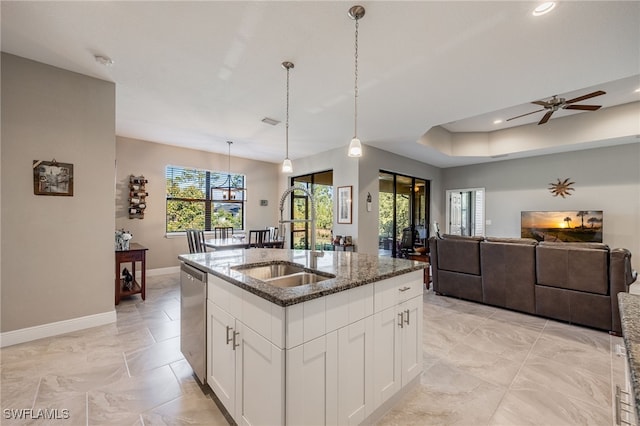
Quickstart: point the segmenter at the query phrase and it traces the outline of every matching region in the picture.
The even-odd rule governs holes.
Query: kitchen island
[[[183,255],[179,256],[180,260],[208,274],[206,310],[207,382],[230,416],[239,424],[358,424],[377,420],[409,389],[418,382],[422,367],[422,271],[425,263],[349,252],[327,252],[319,258],[307,250],[248,249]],[[294,278],[311,280],[309,284],[291,286]],[[280,271],[285,277],[264,276],[264,271]]]

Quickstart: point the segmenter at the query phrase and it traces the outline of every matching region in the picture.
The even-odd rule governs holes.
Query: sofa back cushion
[[[590,248],[580,248],[572,243],[549,244],[541,243],[536,248],[536,262],[537,284],[598,294],[607,295],[609,291],[608,271],[609,267],[609,249],[604,247]]]
[[[437,241],[437,254],[438,268],[442,270],[476,275],[480,275],[480,243],[483,237],[465,237],[444,235],[443,238]]]

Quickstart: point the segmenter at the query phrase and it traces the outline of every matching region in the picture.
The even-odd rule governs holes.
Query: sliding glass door
[[[397,257],[401,256],[405,248],[424,245],[428,237],[430,186],[430,181],[418,178],[380,170],[379,177],[379,254]],[[403,231],[408,238],[402,240]]]

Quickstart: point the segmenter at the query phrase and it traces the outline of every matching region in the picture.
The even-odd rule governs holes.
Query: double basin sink
[[[335,278],[335,275],[309,269],[292,263],[282,262],[273,262],[275,263],[256,265],[244,265],[232,268],[239,272],[274,286],[280,287],[284,288],[316,283],[329,279]]]

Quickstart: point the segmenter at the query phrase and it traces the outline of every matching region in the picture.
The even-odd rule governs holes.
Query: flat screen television
[[[541,241],[586,242],[602,242],[603,211],[521,211],[521,237],[526,238],[531,238]]]

